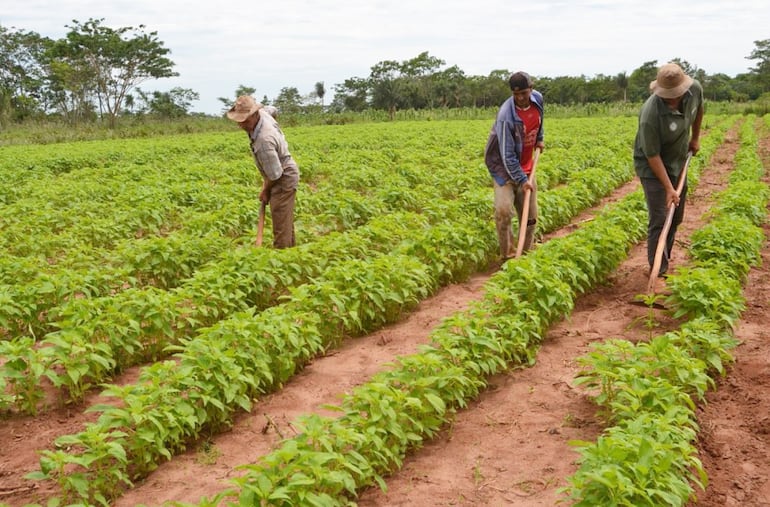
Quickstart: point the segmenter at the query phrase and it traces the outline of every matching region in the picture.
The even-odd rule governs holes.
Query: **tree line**
[[[117,117],[128,110],[146,111],[171,116],[186,114],[191,101],[200,98],[193,90],[176,88],[168,92],[145,92],[138,86],[148,80],[177,76],[173,69],[175,63],[168,58],[169,50],[154,31],[148,32],[144,25],[123,27],[115,29],[105,26],[102,19],[90,19],[84,23],[73,19],[72,25],[65,25],[69,30],[63,38],[56,40],[42,36],[35,32],[7,28],[0,25],[0,124],[42,116],[58,116],[72,123],[104,119],[113,127]]]
[[[424,52],[414,58],[400,62],[390,60],[381,62],[372,67],[370,75],[365,78],[350,78],[335,87],[335,96],[331,109],[339,111],[350,110],[359,111],[371,108],[391,111],[406,109],[480,107],[497,106],[510,96],[507,80],[510,70],[494,70],[487,76],[469,76],[456,66],[444,68],[444,61]],[[649,83],[656,78],[659,63],[653,60],[644,63],[629,74],[625,72],[614,75],[541,77],[533,76],[536,88],[546,96],[548,103],[565,105],[618,102],[640,102],[649,96]],[[757,99],[765,93],[770,92],[770,39],[755,42],[756,47],[746,59],[759,61],[749,72],[732,77],[722,73],[710,74],[680,58],[672,59],[687,73],[702,83],[707,100],[744,102]]]
[[[85,22],[73,21],[63,39],[54,40],[29,31],[0,27],[0,125],[40,117],[58,117],[72,123],[101,119],[113,126],[119,114],[148,114],[167,118],[188,115],[192,102],[199,99],[198,93],[191,89],[177,87],[167,92],[146,92],[138,86],[149,80],[178,76],[168,55],[170,51],[158,37],[157,32],[148,32],[144,25],[114,29],[104,25],[104,19],[90,19]],[[492,70],[487,76],[468,75],[456,65],[446,67],[446,61],[425,52],[405,61],[387,60],[375,64],[367,77],[352,77],[334,86],[334,100],[325,105],[326,86],[322,80],[305,96],[295,87],[283,87],[275,98],[262,97],[262,102],[275,105],[283,112],[294,114],[305,112],[387,111],[392,119],[397,110],[417,110],[441,108],[485,108],[499,106],[510,94],[507,83],[509,69]],[[648,61],[632,71],[613,75],[534,77],[536,88],[545,94],[549,103],[565,105],[620,102],[640,102],[649,95],[649,84],[657,75],[658,61]],[[755,41],[755,49],[745,58],[757,63],[746,72],[732,77],[722,73],[711,74],[681,58],[674,59],[687,73],[702,82],[706,100],[742,102],[755,100],[770,91],[770,39]],[[235,90],[235,95],[256,92],[254,88],[242,85]],[[234,98],[219,97],[225,111]]]

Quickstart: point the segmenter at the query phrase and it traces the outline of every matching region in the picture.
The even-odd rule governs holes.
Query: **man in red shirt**
[[[529,217],[526,224],[518,224],[526,229],[523,252],[532,248],[538,214],[535,178],[530,178],[533,166],[535,149],[544,150],[543,120],[544,112],[542,94],[533,89],[532,78],[525,72],[516,72],[509,77],[509,84],[513,95],[503,103],[499,110],[488,139],[485,151],[485,162],[494,181],[494,213],[501,255],[504,260],[515,255],[515,246],[511,226],[514,207],[520,223],[522,217],[526,191],[531,191],[528,213]]]

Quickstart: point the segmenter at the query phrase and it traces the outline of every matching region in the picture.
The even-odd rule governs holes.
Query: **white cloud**
[[[169,48],[179,77],[144,84],[142,88],[166,90],[176,86],[193,89],[202,96],[192,109],[215,114],[222,109],[217,97],[231,96],[238,85],[255,86],[257,97],[275,98],[282,87],[296,87],[303,95],[311,92],[317,80],[325,82],[328,103],[334,86],[350,77],[367,77],[371,67],[382,60],[408,60],[426,51],[471,75],[486,75],[494,69],[525,70],[537,76],[613,74],[632,71],[648,61],[664,62],[678,57],[711,73],[721,72],[732,76],[746,71],[754,64],[746,58],[755,47],[754,41],[769,38],[770,3],[765,0],[682,0],[675,2],[664,0],[545,0],[529,3],[494,0],[413,0],[407,3],[386,2],[285,0],[268,4],[166,0],[114,0],[110,2],[87,0],[63,0],[56,2],[30,0],[0,10],[0,24],[37,32],[55,38],[63,36],[72,19],[104,18],[106,25],[114,27],[145,25]]]

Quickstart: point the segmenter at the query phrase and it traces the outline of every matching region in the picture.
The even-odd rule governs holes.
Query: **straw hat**
[[[656,95],[665,99],[671,99],[676,98],[682,95],[689,89],[693,82],[692,78],[684,73],[680,66],[674,63],[669,63],[662,66],[658,71],[656,79],[650,83],[650,90]]]
[[[239,123],[245,120],[264,106],[261,103],[257,102],[249,95],[242,95],[237,98],[234,104],[227,113],[227,117],[232,120]]]

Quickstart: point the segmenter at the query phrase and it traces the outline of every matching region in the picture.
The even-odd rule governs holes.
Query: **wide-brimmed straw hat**
[[[257,102],[249,95],[242,95],[237,98],[234,104],[227,113],[227,117],[232,120],[239,123],[245,120],[264,106],[261,103]]]
[[[681,67],[675,63],[669,63],[662,66],[658,71],[656,79],[650,83],[650,90],[656,95],[665,99],[671,99],[676,98],[682,95],[689,89],[693,82],[693,78],[684,73]]]

